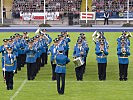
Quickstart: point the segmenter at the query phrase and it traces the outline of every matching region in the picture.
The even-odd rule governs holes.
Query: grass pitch
[[[107,69],[107,80],[105,81],[98,81],[97,68],[97,64],[95,52],[95,45],[93,41],[92,40],[92,33],[85,33],[86,35],[89,46],[89,53],[87,59],[86,73],[84,74],[84,78],[82,82],[78,82],[77,83],[75,74],[74,65],[72,61],[73,59],[72,57],[73,49],[79,35],[79,33],[74,32],[70,33],[71,40],[70,44],[69,59],[70,57],[71,61],[67,66],[66,80],[65,93],[64,95],[58,95],[57,91],[56,90],[56,81],[51,81],[51,69],[50,60],[49,60],[47,65],[41,69],[39,73],[33,81],[27,81],[26,72],[26,66],[17,74],[15,74],[14,79],[14,88],[11,92],[6,90],[6,86],[3,80],[2,74],[2,70],[0,76],[0,100],[12,100],[10,99],[17,100],[133,100],[133,54],[132,56],[133,48],[133,40],[131,37],[131,43],[130,50],[131,54],[130,58],[130,62],[128,70],[128,79],[130,79],[126,82],[123,81],[121,82],[118,80],[119,76],[117,51],[116,50],[117,44],[116,40],[120,35],[122,33],[105,33],[105,35],[109,43],[109,51]],[[13,33],[0,33],[0,44],[2,44],[2,40],[5,38],[9,38],[9,36],[15,34]],[[49,35],[53,38],[58,37],[56,36],[60,33],[49,33]],[[31,38],[33,35],[34,37],[34,33],[30,33]]]

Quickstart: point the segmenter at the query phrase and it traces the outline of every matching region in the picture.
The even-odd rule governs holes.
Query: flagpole
[[[44,1],[44,24],[46,24],[46,17],[45,19],[46,13],[45,2],[45,0]]]
[[[3,18],[3,0],[1,0],[1,13],[2,25],[4,23]]]
[[[127,2],[127,23],[129,23],[129,0]]]
[[[86,25],[87,23],[87,12],[88,0],[86,0]]]

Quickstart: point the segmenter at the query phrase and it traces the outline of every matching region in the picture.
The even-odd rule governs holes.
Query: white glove
[[[12,71],[15,73],[15,70]]]
[[[4,71],[5,71],[5,68],[1,69]]]

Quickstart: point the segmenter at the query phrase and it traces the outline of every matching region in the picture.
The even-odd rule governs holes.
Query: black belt
[[[65,64],[57,64],[57,66],[65,66]]]

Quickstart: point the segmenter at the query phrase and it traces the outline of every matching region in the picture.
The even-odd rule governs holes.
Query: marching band
[[[57,90],[59,94],[64,94],[65,83],[66,65],[71,61],[68,57],[69,49],[69,42],[71,42],[70,36],[69,35],[67,31],[63,31],[58,37],[53,40],[53,44],[51,46],[50,43],[52,42],[52,38],[47,34],[47,30],[46,29],[40,30],[40,29],[36,31],[36,35],[32,38],[29,38],[28,33],[24,32],[22,36],[18,33],[15,34],[8,39],[3,39],[3,44],[0,48],[0,53],[2,53],[2,64],[3,76],[7,86],[7,90],[12,90],[13,88],[13,77],[15,72],[16,74],[18,70],[19,72],[23,66],[27,63],[27,79],[30,80],[34,80],[41,67],[44,67],[46,63],[47,65],[48,55],[52,55],[50,60],[52,69],[52,78],[51,76],[52,81],[57,81]],[[105,80],[106,80],[106,76],[107,58],[108,54],[109,44],[103,32],[99,32],[95,31],[92,36],[94,42],[96,47],[95,48],[96,59],[98,64],[98,77],[100,81]],[[122,35],[117,39],[117,52],[119,63],[119,80],[122,81],[122,80],[127,81],[128,77],[128,67],[129,61],[128,57],[130,56],[130,37],[132,37],[131,33],[129,32],[123,31]],[[74,47],[73,54],[73,62],[75,65],[75,69],[76,77],[77,81],[83,81],[83,76],[85,72],[86,68],[86,59],[89,52],[89,49],[85,34],[84,33],[80,33],[80,35],[77,40],[77,42]],[[60,81],[62,82],[62,86],[60,86]]]

